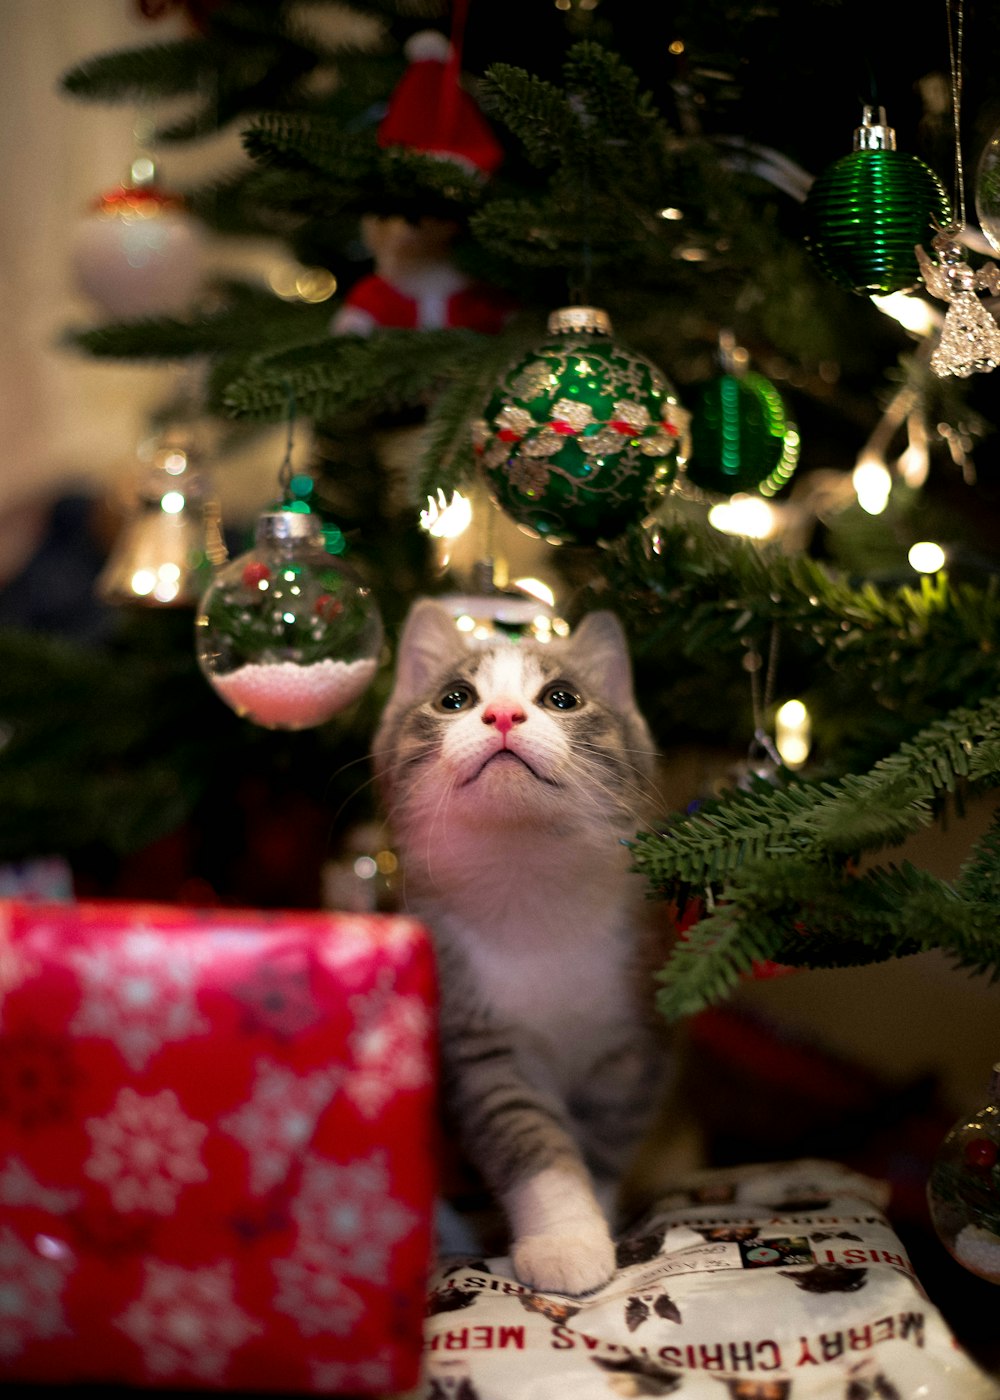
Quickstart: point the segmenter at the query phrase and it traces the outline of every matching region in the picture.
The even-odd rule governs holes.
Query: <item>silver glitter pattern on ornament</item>
[[[932,371],[939,377],[954,376],[965,378],[976,372],[988,372],[1000,366],[1000,327],[977,293],[988,290],[994,296],[1000,294],[1000,269],[991,261],[975,271],[964,261],[961,248],[951,231],[944,230],[933,239],[932,246],[940,261],[935,263],[919,245],[915,251],[925,285],[931,294],[949,303],[939,340],[930,361]]]

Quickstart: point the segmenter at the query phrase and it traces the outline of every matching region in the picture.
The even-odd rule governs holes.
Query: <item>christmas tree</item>
[[[634,840],[636,868],[691,924],[663,974],[661,1009],[676,1018],[723,999],[757,961],[808,967],[855,966],[937,947],[975,974],[1000,974],[994,919],[1000,838],[992,826],[951,883],[892,857],[895,849],[968,793],[995,789],[1000,765],[992,380],[990,222],[991,56],[1000,51],[1000,15],[981,5],[887,4],[862,20],[852,4],[654,6],[562,0],[550,7],[377,0],[333,6],[276,0],[167,5],[185,32],[130,50],[95,55],[61,77],[66,100],[172,109],[147,139],[157,156],[230,128],[241,133],[242,161],[181,194],[188,217],[213,233],[280,241],[298,270],[290,293],[237,276],[200,283],[180,308],[105,315],[66,330],[66,344],[101,361],[187,365],[184,405],[234,437],[281,425],[309,438],[309,463],[294,475],[287,458],[261,511],[312,514],[377,603],[390,642],[418,592],[511,599],[507,553],[530,537],[560,618],[611,605],[632,639],[640,701],[667,755],[688,743],[712,748],[731,777]],[[362,765],[387,674],[332,723],[294,734],[260,731],[222,707],[195,666],[190,609],[124,607],[106,647],[85,649],[11,627],[1,633],[0,710],[12,731],[0,777],[4,859],[66,851],[87,879],[182,828],[229,833],[195,852],[194,863],[225,899],[238,834],[225,814],[234,797],[287,830],[289,810],[365,813]],[[544,424],[532,412],[539,365],[550,368],[553,311],[595,307],[605,315],[583,329],[596,364],[606,347],[616,403],[560,400]],[[447,552],[420,523],[459,492],[473,501],[472,546]],[[806,702],[813,735],[808,761],[784,759],[775,746],[775,710],[790,697]],[[771,510],[771,539],[723,532],[708,520],[744,504]],[[945,538],[948,564],[920,577],[906,560],[911,544]],[[866,203],[861,168],[871,163],[886,187],[887,213]],[[899,292],[930,319],[919,333],[897,318]],[[872,515],[859,465],[885,490]],[[238,893],[260,902],[288,896],[249,882]],[[138,177],[122,199],[161,197]],[[953,311],[980,318],[956,333]]]

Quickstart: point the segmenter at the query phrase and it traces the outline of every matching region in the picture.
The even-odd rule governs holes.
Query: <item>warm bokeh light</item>
[[[931,541],[921,541],[913,544],[908,552],[908,562],[915,571],[926,574],[931,574],[940,570],[946,564],[946,553],[938,543]]]
[[[920,297],[901,292],[897,292],[884,296],[874,296],[870,299],[883,313],[894,319],[905,329],[922,336],[930,335],[937,327],[940,321],[940,313],[928,302]]]
[[[855,467],[852,476],[852,482],[859,504],[868,514],[875,515],[881,514],[886,508],[892,487],[892,476],[885,464],[880,458],[871,456],[862,458]]]
[[[440,489],[435,497],[428,497],[427,507],[420,513],[420,523],[423,529],[434,538],[453,540],[459,537],[468,527],[472,519],[472,502],[456,490],[449,501]]]
[[[768,539],[777,531],[778,518],[775,508],[760,497],[742,493],[737,493],[727,501],[718,503],[711,508],[708,515],[709,523],[720,532],[752,539]]]
[[[782,760],[788,768],[799,768],[807,759],[811,745],[811,724],[808,709],[801,700],[792,699],[780,706],[775,715],[775,745]]]

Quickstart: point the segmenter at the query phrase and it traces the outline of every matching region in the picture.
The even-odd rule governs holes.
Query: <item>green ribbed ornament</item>
[[[854,130],[854,149],[820,174],[812,184],[805,202],[805,241],[816,263],[832,282],[857,294],[868,296],[910,290],[922,281],[914,249],[931,235],[935,222],[943,228],[951,223],[950,201],[938,176],[919,158],[896,149],[895,131],[886,125],[885,108],[865,106],[861,126]]]
[[[788,419],[782,398],[767,377],[749,370],[741,374],[725,373],[701,386],[692,404],[691,449],[685,468],[686,479],[703,491],[727,497],[737,492],[757,491],[763,496],[772,496],[789,480],[797,465],[799,453],[799,432]]]

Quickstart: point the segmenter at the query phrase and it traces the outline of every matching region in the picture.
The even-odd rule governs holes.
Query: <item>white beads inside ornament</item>
[[[264,513],[258,520],[254,548],[222,566],[202,599],[196,619],[196,650],[201,669],[220,698],[242,717],[269,729],[298,730],[318,726],[347,708],[363,694],[375,676],[383,637],[382,621],[371,595],[346,565],[328,552],[318,516],[287,509]]]

